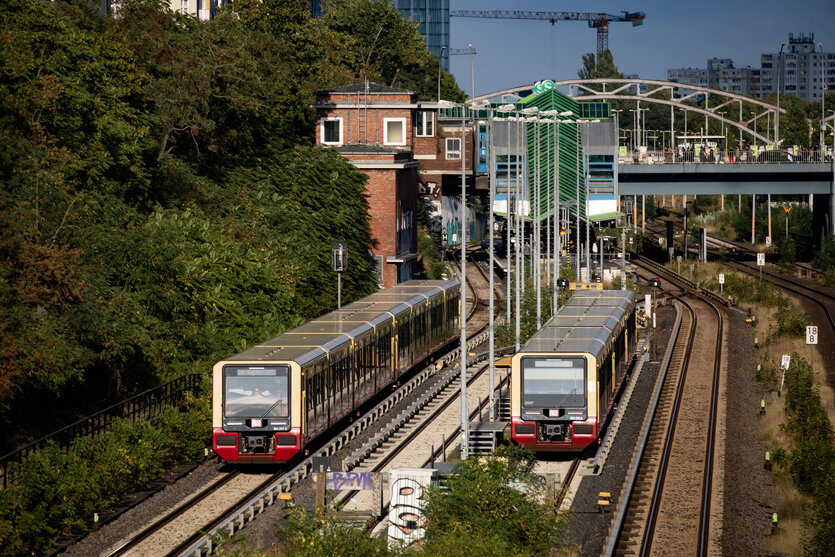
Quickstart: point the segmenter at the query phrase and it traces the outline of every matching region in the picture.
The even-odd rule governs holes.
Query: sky
[[[599,12],[617,15],[624,11],[634,12],[643,11],[647,15],[642,26],[633,27],[629,22],[614,22],[609,25],[609,47],[619,70],[625,74],[638,74],[641,78],[666,80],[667,68],[704,68],[708,58],[732,58],[735,67],[760,67],[760,53],[779,52],[781,43],[788,42],[788,34],[814,33],[814,43],[822,42],[824,52],[835,52],[835,0],[695,0],[619,0],[553,1],[543,0],[450,0],[450,10],[555,11]],[[477,53],[473,58],[476,96],[545,79],[575,79],[582,64],[582,54],[596,51],[596,30],[579,21],[562,21],[553,26],[547,21],[479,19],[450,17],[450,48],[465,49],[472,44]],[[472,87],[470,55],[450,56],[450,68],[460,85],[469,95]]]

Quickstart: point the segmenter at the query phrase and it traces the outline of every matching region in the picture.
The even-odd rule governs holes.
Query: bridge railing
[[[634,152],[619,157],[619,164],[767,164],[795,164],[832,162],[833,156],[831,151],[825,153],[814,150],[802,150],[787,149],[764,151],[754,151],[750,149],[718,149],[704,153],[699,153],[695,151],[666,150],[648,151],[644,153]]]
[[[0,457],[0,473],[3,490],[7,487],[9,481],[7,472],[10,464],[22,462],[45,447],[48,442],[55,443],[64,453],[68,452],[73,440],[78,437],[87,436],[94,438],[109,430],[114,420],[120,418],[134,422],[140,420],[149,420],[155,418],[166,408],[180,403],[188,393],[196,397],[200,392],[203,378],[201,374],[184,375],[113,405],[54,432],[12,452]]]

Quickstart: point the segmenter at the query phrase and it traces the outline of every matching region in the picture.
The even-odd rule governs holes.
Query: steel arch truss
[[[597,79],[579,79],[555,81],[554,87],[568,87],[570,96],[581,102],[590,101],[629,100],[647,102],[675,107],[679,109],[704,115],[724,123],[727,126],[734,127],[764,143],[770,142],[769,138],[760,134],[748,127],[753,122],[770,114],[772,123],[777,112],[785,114],[786,110],[756,98],[705,87],[674,82],[633,78],[599,78]],[[727,119],[716,111],[734,102],[741,102],[759,107],[760,111],[748,120],[736,121]],[[473,101],[486,100],[497,97],[515,95],[519,92],[533,90],[535,83],[499,91],[476,97]],[[682,101],[705,96],[705,109],[688,105]],[[678,99],[673,97],[673,88],[683,88],[692,92]],[[716,106],[708,106],[710,97],[718,97],[720,101]],[[657,95],[668,90],[670,99],[661,98]],[[592,85],[602,86],[602,91],[593,90]],[[579,94],[574,94],[575,87]]]

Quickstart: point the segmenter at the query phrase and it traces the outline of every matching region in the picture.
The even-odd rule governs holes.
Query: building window
[[[459,160],[461,157],[461,142],[460,138],[446,138],[446,160]]]
[[[329,118],[327,117],[320,120],[321,136],[321,143],[327,145],[340,145],[343,143],[342,130],[342,118]]]
[[[384,144],[389,145],[406,145],[406,140],[405,130],[406,124],[406,118],[386,118],[384,121]]]
[[[417,114],[416,129],[417,127],[416,135],[419,137],[434,137],[434,111],[418,111]]]

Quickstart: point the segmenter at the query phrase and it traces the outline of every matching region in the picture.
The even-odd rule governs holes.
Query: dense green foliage
[[[516,446],[498,448],[495,455],[485,458],[471,458],[460,465],[445,481],[443,487],[430,487],[425,494],[424,522],[425,540],[408,547],[388,546],[387,539],[373,539],[367,532],[301,509],[291,511],[286,524],[276,529],[283,556],[298,557],[328,555],[367,556],[425,555],[443,557],[461,555],[503,556],[508,555],[534,556],[547,555],[552,548],[565,541],[567,533],[567,519],[555,512],[552,500],[545,496],[541,478],[532,473],[535,461],[531,452]],[[229,554],[262,555],[261,551],[248,552],[235,549],[237,539],[221,539],[220,543]]]
[[[813,532],[804,549],[811,555],[828,555],[835,544],[835,436],[826,411],[821,402],[819,388],[816,384],[810,365],[797,354],[793,352],[790,367],[786,374],[785,416],[786,422],[780,427],[788,438],[791,446],[788,451],[781,449],[775,452],[775,461],[787,471],[800,491],[811,498],[813,503],[807,510],[806,520]]]
[[[358,81],[364,77],[417,90],[423,98],[434,98],[438,68],[413,25],[405,23],[389,4],[362,0],[333,2],[326,19],[311,20],[305,0],[236,3],[236,12],[205,22],[171,11],[163,0],[128,0],[120,4],[120,18],[104,20],[81,0],[50,4],[31,0],[0,0],[5,15],[0,53],[0,375],[0,417],[5,423],[34,425],[34,433],[46,431],[115,399],[183,373],[207,371],[213,362],[336,306],[336,284],[330,266],[331,243],[343,240],[349,243],[350,264],[343,276],[343,300],[355,299],[372,291],[376,283],[370,268],[367,208],[363,197],[365,178],[331,149],[315,148],[312,141],[314,91]],[[4,428],[0,449],[11,449],[26,437],[25,429]],[[450,98],[462,95],[449,74],[444,75],[445,94]],[[85,398],[65,396],[80,389]]]
[[[430,555],[528,555],[533,556],[546,555],[566,534],[566,519],[555,512],[553,501],[545,497],[539,478],[532,473],[535,460],[532,453],[518,447],[500,447],[492,457],[484,459],[471,458],[460,465],[442,488],[430,488],[425,498],[426,536],[423,550]]]
[[[198,456],[204,449],[205,432],[210,426],[210,401],[205,398],[193,401],[186,413],[174,408],[166,409],[153,424],[142,421],[132,424],[125,420],[117,420],[110,430],[94,440],[84,436],[75,440],[66,454],[53,444],[26,461],[24,465],[12,465],[8,471],[13,485],[0,491],[0,553],[7,555],[47,554],[53,546],[55,537],[84,529],[91,523],[94,514],[117,502],[122,493],[147,485],[175,463]]]
[[[281,545],[282,555],[288,557],[310,557],[331,556],[352,557],[382,557],[413,554],[407,549],[402,550],[396,546],[389,548],[387,538],[372,538],[367,531],[337,521],[331,518],[323,518],[320,513],[312,514],[301,508],[292,509],[285,525],[278,528],[276,533]]]

